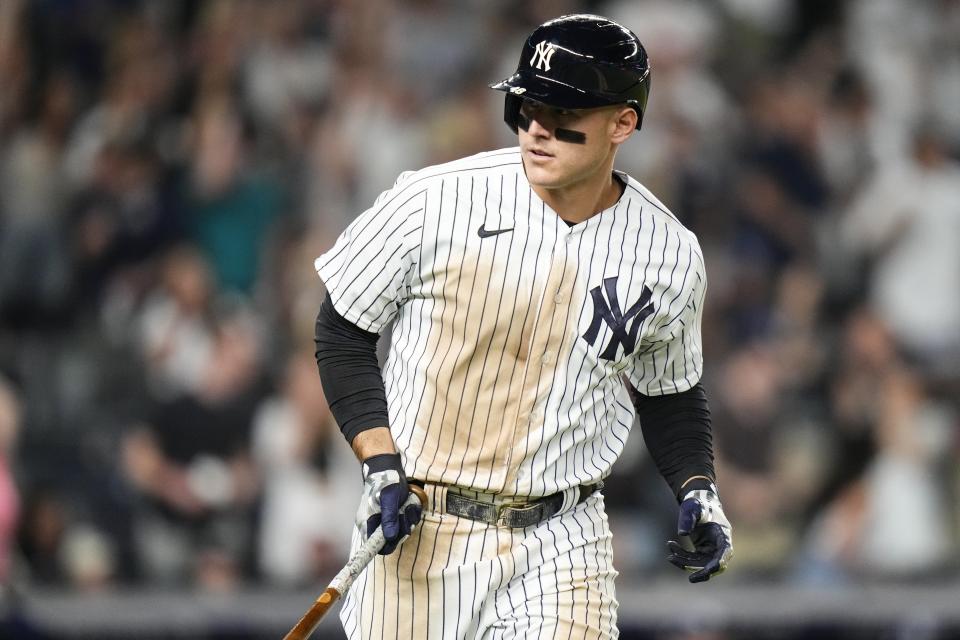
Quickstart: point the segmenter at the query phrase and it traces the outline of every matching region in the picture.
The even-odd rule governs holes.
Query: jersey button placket
[[[549,266],[540,296],[541,303],[533,322],[534,329],[528,349],[528,366],[524,372],[521,398],[514,434],[514,446],[506,448],[508,463],[512,464],[512,454],[518,452],[522,455],[528,455],[526,438],[530,427],[543,423],[543,410],[533,408],[545,399],[543,395],[549,391],[549,385],[541,384],[541,376],[552,376],[549,370],[544,371],[556,360],[555,345],[562,342],[561,330],[565,325],[563,317],[557,317],[557,309],[564,286],[565,272],[569,258],[569,246],[565,238],[570,235],[567,229],[558,230],[553,238],[544,238],[550,247]],[[507,470],[506,485],[514,482],[518,469]]]

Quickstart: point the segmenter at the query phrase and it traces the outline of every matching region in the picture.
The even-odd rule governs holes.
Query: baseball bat
[[[350,588],[354,581],[385,544],[385,539],[381,528],[378,528],[354,554],[337,574],[300,620],[285,636],[283,640],[307,640],[336,601]],[[427,509],[427,495],[420,486],[410,485],[411,494],[402,508],[414,505],[418,500],[423,509]]]

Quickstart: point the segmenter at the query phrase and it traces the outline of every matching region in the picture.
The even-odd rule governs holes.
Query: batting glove
[[[732,537],[732,528],[724,513],[718,495],[712,490],[692,490],[685,495],[679,507],[678,530],[679,537],[688,537],[694,549],[690,551],[678,542],[672,540],[667,543],[670,554],[668,560],[677,567],[692,572],[688,579],[692,583],[703,582],[724,571],[733,554]]]
[[[364,486],[360,507],[357,517],[357,525],[368,539],[381,525],[386,542],[379,553],[383,555],[389,555],[395,550],[400,541],[406,537],[421,519],[422,509],[419,505],[408,505],[405,509],[401,508],[410,493],[408,483],[402,467],[399,454],[379,454],[366,459],[362,463]]]

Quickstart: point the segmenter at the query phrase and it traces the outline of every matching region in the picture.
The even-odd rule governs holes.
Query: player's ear
[[[611,142],[615,144],[619,144],[627,140],[636,128],[638,115],[632,107],[619,107],[612,115],[610,125],[610,130]]]

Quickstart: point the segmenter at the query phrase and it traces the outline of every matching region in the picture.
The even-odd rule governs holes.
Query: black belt
[[[471,498],[455,492],[452,487],[446,493],[445,513],[493,525],[515,528],[522,528],[537,524],[555,515],[563,508],[564,492],[559,492],[524,503],[509,503],[500,505]],[[584,502],[589,496],[603,487],[603,482],[589,485],[581,485],[575,488],[578,492],[576,504]]]

